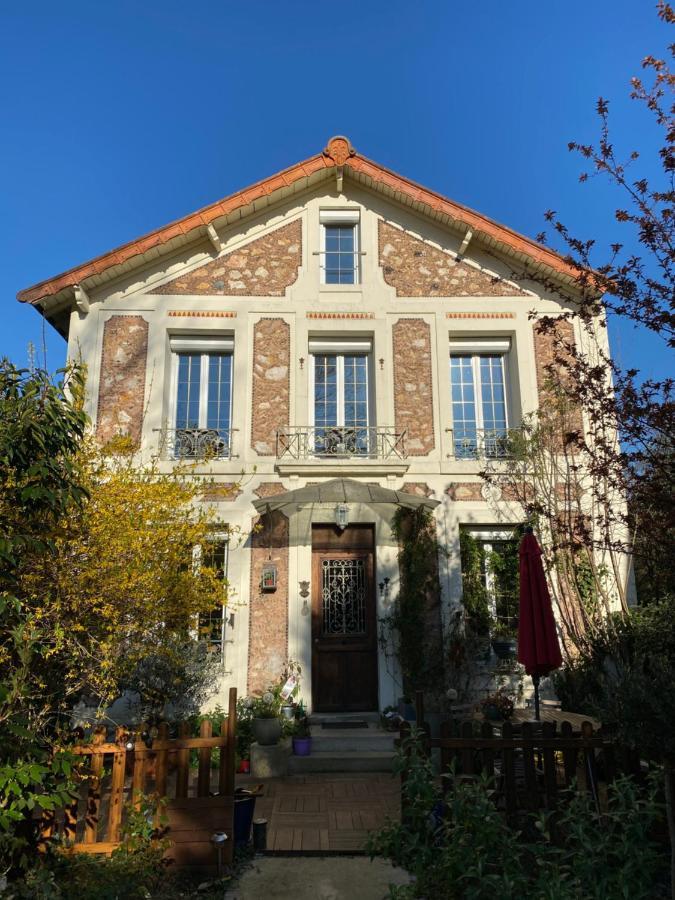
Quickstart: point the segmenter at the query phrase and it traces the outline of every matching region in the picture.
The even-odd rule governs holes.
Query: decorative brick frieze
[[[401,489],[404,492],[423,497],[428,498],[432,496],[434,492],[426,482],[405,482]]]
[[[260,499],[266,498],[278,495],[285,492],[286,490],[282,484],[278,482],[263,482],[252,492]]]
[[[570,377],[564,364],[569,355],[564,346],[557,345],[559,341],[571,346],[575,344],[573,324],[568,319],[560,319],[555,324],[552,331],[543,330],[540,323],[533,323],[534,345],[539,404],[540,410],[553,409],[552,400],[555,387],[551,380],[559,377],[563,389]],[[565,416],[566,420],[563,425],[565,432],[583,431],[583,421],[580,407],[572,404]]]
[[[382,268],[385,282],[396,289],[397,296],[414,297],[520,296],[527,296],[522,290],[506,281],[456,259],[448,254],[400,229],[379,220],[379,263]]]
[[[164,285],[152,290],[154,294],[167,295],[185,294],[196,295],[261,296],[284,296],[286,289],[296,281],[302,258],[302,234],[300,218],[269,233],[188,273],[181,275]]]
[[[374,313],[362,312],[307,312],[307,319],[374,319],[375,317]]]
[[[515,319],[515,314],[511,312],[446,312],[446,318],[451,319]]]
[[[193,310],[172,310],[168,312],[168,317],[187,317],[210,318],[234,318],[237,316],[237,312],[233,311],[215,311]]]
[[[212,482],[205,484],[201,492],[202,500],[206,502],[233,502],[241,495],[242,491],[237,482]]]
[[[104,324],[98,399],[97,424],[96,433],[100,442],[104,444],[117,435],[127,435],[138,445],[141,439],[144,405],[148,340],[148,322],[141,316],[114,315]]]
[[[435,446],[433,410],[431,349],[430,325],[420,318],[406,318],[397,320],[393,327],[394,391],[395,425],[398,432],[406,431],[405,444],[408,455],[415,456],[427,455]]]
[[[288,656],[288,608],[289,520],[280,510],[252,520],[251,547],[251,573],[249,610],[248,693],[254,693],[264,690],[279,677]],[[274,592],[264,592],[260,589],[263,566],[271,563],[277,567],[277,586]]]
[[[276,430],[290,425],[290,325],[280,318],[262,318],[256,324],[254,330],[253,361],[252,421],[251,447],[261,456],[271,456],[276,452]]]

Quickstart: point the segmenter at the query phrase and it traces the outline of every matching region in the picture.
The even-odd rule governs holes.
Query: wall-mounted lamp
[[[335,523],[338,529],[343,530],[349,525],[349,509],[348,505],[344,503],[339,503],[335,509]]]
[[[305,360],[304,357],[300,357],[299,360],[299,366],[301,371],[303,371],[304,367]]]
[[[380,599],[384,605],[388,605],[389,599],[389,590],[390,578],[386,577],[379,583]]]
[[[303,603],[300,611],[302,616],[309,616],[309,605],[307,599],[309,595],[309,589],[310,585],[309,581],[300,581],[299,584],[300,589],[299,594],[303,599]]]
[[[379,360],[380,370],[382,371],[384,367],[384,362],[385,362],[384,358],[380,358]]]
[[[276,590],[277,586],[277,567],[273,564],[267,564],[262,567],[261,584],[261,590],[264,592],[271,592]]]

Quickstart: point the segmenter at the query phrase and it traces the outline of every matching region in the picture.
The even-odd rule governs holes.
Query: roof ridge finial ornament
[[[330,138],[323,152],[324,155],[333,160],[336,166],[342,167],[350,157],[354,156],[356,152],[350,141],[346,136],[341,135],[337,135]]]

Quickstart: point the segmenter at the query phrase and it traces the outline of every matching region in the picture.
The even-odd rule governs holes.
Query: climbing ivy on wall
[[[431,613],[440,607],[440,586],[438,572],[438,546],[434,519],[430,511],[423,506],[413,510],[399,507],[393,517],[392,532],[399,545],[398,557],[400,577],[400,591],[387,622],[394,638],[406,696],[411,696],[415,690],[427,690],[438,686],[443,670],[441,629],[434,627]]]

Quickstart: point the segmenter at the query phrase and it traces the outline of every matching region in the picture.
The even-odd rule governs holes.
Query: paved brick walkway
[[[257,783],[264,784],[264,793],[256,800],[255,817],[268,819],[267,849],[277,851],[362,851],[369,831],[379,829],[387,819],[398,819],[400,815],[400,781],[391,775],[367,774],[359,775],[320,774],[269,779],[237,778],[237,785],[243,787]]]

